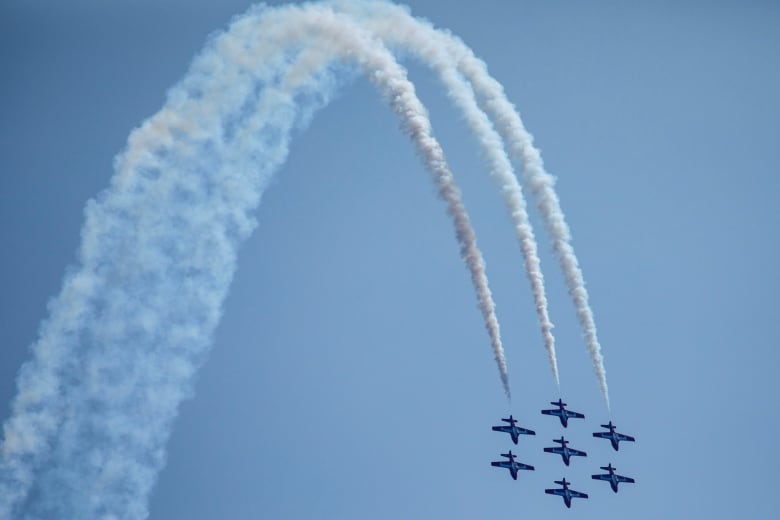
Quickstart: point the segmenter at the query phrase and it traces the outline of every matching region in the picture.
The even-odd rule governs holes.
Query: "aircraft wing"
[[[592,479],[605,481],[609,481],[612,479],[611,478],[609,474],[600,474],[596,475],[592,475]]]
[[[568,411],[566,412],[569,418],[583,418],[585,417],[584,414],[578,412],[570,411],[566,410]]]
[[[564,496],[566,490],[562,489],[545,489],[545,493],[548,494],[560,496]]]
[[[534,466],[522,463],[516,462],[518,469],[525,470],[533,470],[535,469]]]
[[[635,481],[633,478],[621,476],[622,475],[615,475],[618,482],[635,483]]]
[[[591,435],[593,435],[593,437],[602,438],[611,438],[611,434],[608,432],[595,432]]]
[[[520,434],[527,435],[535,435],[535,431],[528,429],[520,427],[517,427]]]
[[[616,432],[616,437],[621,441],[629,441],[633,442],[635,441],[634,437],[628,435],[617,433]]]
[[[583,498],[588,498],[588,495],[585,493],[583,493],[569,489],[569,493],[570,493],[572,497]]]
[[[563,448],[559,447],[547,447],[543,448],[543,452],[558,454],[563,454]],[[575,450],[569,450],[573,452]]]
[[[491,461],[491,466],[495,467],[504,468],[510,468],[509,464],[511,464],[507,461],[493,461],[492,463]]]
[[[582,451],[570,448],[569,447],[569,451],[571,455],[576,456],[581,456],[586,457],[587,455],[587,453]]]
[[[510,431],[510,427],[506,426],[493,426],[492,429],[492,431],[504,432],[508,432]]]
[[[549,415],[560,416],[560,412],[559,410],[551,409],[544,409],[546,410],[541,410],[541,413],[547,415]]]

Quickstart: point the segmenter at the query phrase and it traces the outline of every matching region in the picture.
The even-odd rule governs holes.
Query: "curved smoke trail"
[[[405,71],[381,42],[371,37],[369,33],[354,22],[335,13],[329,9],[310,6],[295,20],[299,27],[307,28],[306,34],[309,39],[313,38],[311,54],[304,64],[312,67],[330,58],[337,57],[343,60],[355,60],[371,81],[379,87],[380,91],[395,113],[401,118],[403,130],[411,137],[426,167],[433,177],[440,195],[447,205],[448,212],[453,220],[461,255],[469,270],[494,353],[506,395],[510,397],[509,381],[495,308],[485,271],[484,261],[476,242],[476,236],[441,148],[432,134],[432,128],[425,108],[416,96],[413,84],[407,79]],[[295,75],[306,75],[306,68],[295,71]]]
[[[324,80],[319,91],[294,101],[293,93],[267,88],[261,101],[266,120],[260,133],[251,137],[254,150],[235,155],[235,137],[228,131],[240,127],[245,116],[242,104],[258,85],[273,81],[288,58],[278,51],[268,52],[261,48],[252,59],[240,50],[242,42],[250,39],[261,12],[256,11],[232,25],[229,32],[213,39],[193,64],[187,77],[170,92],[166,107],[130,135],[127,149],[118,160],[110,188],[88,204],[77,269],[65,282],[62,294],[50,306],[50,317],[42,328],[40,340],[33,346],[33,358],[20,372],[17,395],[5,431],[0,468],[0,518],[8,518],[33,488],[25,513],[33,517],[62,518],[146,518],[145,499],[164,460],[163,448],[180,401],[188,394],[193,375],[207,352],[235,266],[236,249],[256,225],[251,215],[271,174],[285,160],[291,128],[325,101],[333,86]]]
[[[272,173],[286,160],[291,132],[308,121],[316,109],[327,103],[339,80],[329,67],[301,75],[313,53],[301,53],[301,42],[316,40],[342,60],[354,60],[380,88],[426,163],[455,223],[462,256],[468,263],[507,393],[508,385],[498,327],[480,252],[439,144],[433,138],[427,116],[404,72],[379,42],[322,7],[270,9],[256,8],[234,21],[226,32],[212,38],[181,83],[171,90],[164,108],[131,134],[126,151],[116,160],[116,173],[109,188],[88,204],[77,265],[67,277],[32,350],[32,358],[20,372],[11,418],[5,423],[0,468],[0,517],[5,518],[16,512],[32,518],[146,518],[147,497],[164,460],[164,447],[181,401],[189,394],[193,377],[208,350],[235,267],[237,248],[256,226],[252,214]]]
[[[524,260],[526,273],[530,283],[545,348],[556,385],[559,381],[553,326],[549,316],[548,305],[536,240],[529,219],[524,195],[502,144],[502,140],[485,113],[478,105],[472,87],[457,70],[457,65],[446,47],[431,35],[432,28],[412,17],[403,7],[382,3],[348,0],[333,0],[333,6],[341,11],[357,18],[361,24],[379,37],[387,45],[411,53],[439,74],[450,98],[461,110],[472,133],[483,149],[483,158],[487,163],[492,178],[496,181],[511,217]]]
[[[533,136],[525,129],[519,114],[512,103],[506,98],[502,86],[488,74],[486,64],[480,60],[461,42],[454,38],[448,38],[453,56],[459,62],[459,70],[473,84],[474,89],[481,98],[481,103],[494,120],[516,163],[520,165],[526,186],[533,192],[537,199],[537,206],[552,243],[552,247],[564,275],[568,291],[571,296],[603,398],[609,408],[609,395],[605,369],[593,313],[581,268],[571,243],[572,237],[557,195],[554,189],[555,178],[544,169],[540,152],[533,144]]]
[[[592,311],[582,272],[571,244],[571,234],[554,188],[555,178],[545,171],[539,150],[533,146],[533,138],[525,128],[515,106],[506,98],[502,85],[488,74],[486,64],[475,56],[472,50],[449,32],[435,29],[430,23],[412,17],[406,7],[379,1],[356,2],[349,0],[333,0],[338,8],[357,16],[376,31],[388,44],[397,46],[420,57],[435,69],[454,67],[470,84],[478,96],[478,104],[493,120],[514,161],[520,166],[526,187],[537,197],[537,206],[552,242],[552,247],[562,269],[569,293],[572,298],[602,395],[609,408],[609,397],[603,358]],[[459,81],[449,72],[439,72],[451,91],[467,92],[454,84]],[[452,96],[465,113],[471,111],[471,100],[463,96]],[[440,59],[448,63],[441,66]]]

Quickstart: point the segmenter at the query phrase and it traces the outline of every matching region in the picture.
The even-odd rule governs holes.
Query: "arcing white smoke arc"
[[[552,240],[552,246],[563,272],[568,290],[572,298],[603,397],[609,407],[608,385],[594,319],[582,272],[571,244],[571,234],[554,188],[555,178],[545,171],[540,153],[533,145],[533,138],[526,130],[514,105],[506,98],[502,86],[488,74],[486,65],[460,40],[445,31],[436,30],[432,25],[411,16],[407,8],[381,1],[332,0],[339,10],[355,16],[389,45],[413,54],[439,72],[454,100],[469,119],[473,108],[473,92],[477,93],[480,107],[490,115],[516,163],[520,166],[526,187],[537,197],[537,205],[546,229]],[[473,91],[464,89],[452,69],[456,69],[471,84]]]
[[[147,517],[145,499],[164,460],[163,448],[177,409],[209,345],[235,265],[236,248],[255,226],[252,214],[268,178],[286,157],[290,127],[321,103],[317,97],[292,102],[291,93],[267,92],[264,128],[252,138],[254,150],[230,157],[232,141],[223,131],[241,123],[243,103],[257,85],[272,80],[287,59],[275,48],[270,56],[260,56],[250,72],[237,61],[227,59],[236,40],[250,39],[258,13],[251,13],[220,38],[214,40],[194,63],[186,79],[171,91],[166,107],[131,134],[126,152],[119,158],[111,187],[87,205],[78,269],[67,279],[61,296],[50,305],[50,315],[33,350],[33,359],[20,371],[18,392],[5,432],[0,469],[0,518],[10,518],[32,488],[35,499],[24,505],[25,516],[54,518]],[[327,96],[330,89],[326,81],[317,96]]]
[[[252,214],[271,175],[287,157],[291,129],[306,122],[314,111],[327,102],[337,83],[337,76],[304,63],[318,60],[300,52],[304,42],[315,40],[324,57],[355,62],[371,76],[400,118],[431,173],[454,221],[461,252],[469,266],[507,393],[508,382],[493,305],[475,237],[438,143],[433,138],[427,116],[402,68],[378,42],[321,6],[252,10],[234,22],[227,32],[212,38],[183,81],[171,91],[165,107],[131,134],[127,149],[118,160],[110,188],[88,204],[78,264],[53,303],[30,361],[21,370],[11,418],[5,423],[0,468],[0,517],[7,518],[16,512],[32,518],[145,518],[148,514],[146,500],[164,460],[164,447],[181,401],[189,393],[193,376],[208,349],[235,266],[237,248],[256,225]]]
[[[545,348],[556,385],[559,386],[559,379],[552,323],[549,316],[547,299],[536,240],[528,216],[525,198],[499,136],[484,111],[478,106],[472,87],[457,70],[457,66],[446,46],[441,44],[438,32],[414,18],[402,7],[382,2],[367,2],[352,0],[333,0],[333,4],[336,9],[352,16],[390,47],[398,48],[415,56],[438,73],[447,89],[447,94],[462,112],[471,131],[483,149],[483,155],[492,177],[496,181],[511,217],[524,260],[526,271],[531,287]]]

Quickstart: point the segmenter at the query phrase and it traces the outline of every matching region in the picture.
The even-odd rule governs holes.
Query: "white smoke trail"
[[[418,152],[436,184],[439,194],[447,204],[447,210],[453,221],[461,255],[468,267],[491,343],[506,395],[510,397],[508,374],[494,304],[485,271],[484,261],[476,242],[476,237],[453,177],[447,165],[443,151],[433,135],[427,112],[417,97],[413,86],[406,76],[406,72],[383,45],[358,25],[330,11],[311,6],[296,22],[304,27],[310,27],[309,35],[315,40],[312,44],[319,52],[326,51],[320,56],[328,56],[328,51],[344,60],[354,60],[378,88],[393,110],[401,119],[403,129],[412,139]]]
[[[207,351],[235,265],[236,249],[256,225],[251,215],[270,175],[284,159],[291,126],[325,101],[331,88],[325,80],[313,96],[293,101],[290,93],[266,92],[265,128],[251,140],[255,150],[242,152],[229,162],[226,132],[242,118],[242,104],[257,86],[279,74],[286,57],[276,49],[258,49],[250,66],[230,56],[240,50],[239,43],[250,38],[261,12],[256,10],[234,24],[228,33],[212,40],[183,82],[171,91],[166,107],[132,134],[109,189],[87,205],[78,265],[64,283],[62,294],[50,304],[50,317],[42,327],[39,341],[33,347],[33,359],[21,369],[11,417],[5,424],[0,467],[0,518],[9,518],[35,484],[25,516],[55,518],[146,518],[145,500],[125,499],[126,495],[146,496],[164,459],[163,448],[180,400],[187,395],[192,377]],[[220,170],[220,158],[229,166]]]
[[[546,229],[552,240],[552,247],[562,269],[569,293],[572,298],[602,394],[609,408],[608,389],[602,355],[592,311],[582,272],[571,244],[571,234],[554,188],[555,178],[545,171],[539,150],[533,146],[533,137],[527,132],[515,107],[506,97],[502,85],[488,74],[486,65],[461,40],[447,32],[435,29],[430,23],[412,17],[406,7],[379,1],[356,2],[348,0],[333,0],[339,9],[349,13],[377,32],[388,45],[395,45],[422,58],[427,63],[437,69],[441,66],[438,62],[442,58],[450,63],[444,67],[454,67],[469,82],[479,98],[479,104],[492,118],[514,161],[520,166],[526,187],[537,197],[537,205]],[[441,76],[450,89],[457,80],[448,72]],[[472,110],[466,105],[472,102],[458,96],[457,100],[464,112]]]
[[[333,4],[336,9],[356,17],[364,27],[379,37],[386,44],[413,54],[439,74],[450,98],[461,110],[472,133],[483,148],[483,157],[487,163],[491,176],[497,182],[511,217],[524,260],[526,273],[531,286],[544,345],[556,385],[560,385],[552,324],[549,317],[548,306],[536,240],[528,216],[525,199],[500,137],[485,113],[478,105],[472,87],[457,70],[457,65],[446,48],[437,38],[432,38],[430,29],[414,18],[402,7],[385,4],[378,6],[371,2],[348,0],[333,0]],[[389,13],[382,8],[389,6]]]
[[[447,204],[448,212],[452,218],[461,254],[469,270],[497,364],[506,396],[511,397],[508,375],[495,307],[485,271],[484,261],[476,242],[476,236],[454,180],[445,160],[443,151],[433,135],[427,112],[415,93],[414,86],[407,78],[406,73],[382,43],[352,21],[337,15],[329,8],[309,4],[295,15],[295,20],[289,23],[297,29],[294,35],[288,34],[286,39],[277,40],[274,44],[284,47],[308,45],[287,75],[285,81],[294,84],[309,76],[328,62],[337,59],[356,62],[372,82],[376,85],[395,113],[401,118],[402,128],[412,139],[420,156],[433,177],[440,195]]]
[[[118,160],[110,188],[88,204],[77,266],[50,307],[50,318],[43,326],[31,360],[21,370],[11,418],[5,423],[0,468],[0,518],[21,512],[28,518],[146,518],[146,499],[164,460],[164,449],[179,403],[189,394],[192,378],[207,352],[234,269],[237,248],[256,225],[251,215],[272,173],[286,159],[291,129],[309,120],[315,109],[326,103],[336,84],[329,72],[313,70],[309,76],[283,75],[304,41],[314,36],[341,60],[355,60],[369,74],[399,116],[433,176],[455,222],[462,255],[469,265],[507,393],[508,383],[495,316],[481,256],[440,147],[432,137],[426,114],[404,72],[381,45],[324,9],[311,6],[270,10],[254,9],[234,22],[227,32],[213,38],[193,64],[186,78],[170,92],[166,107],[131,134],[127,149]],[[307,69],[299,60],[292,71]],[[247,99],[255,110],[248,114]]]
[[[575,306],[576,312],[603,398],[609,408],[609,395],[605,369],[593,313],[581,268],[571,243],[572,237],[557,195],[554,189],[555,178],[544,169],[540,152],[533,144],[533,136],[525,129],[519,114],[512,103],[506,98],[502,86],[488,74],[486,65],[458,40],[451,38],[452,51],[461,51],[453,56],[459,61],[459,69],[472,83],[476,92],[481,96],[482,104],[495,122],[515,161],[522,169],[525,183],[537,198],[537,206],[552,243],[552,247],[562,269],[568,290]]]

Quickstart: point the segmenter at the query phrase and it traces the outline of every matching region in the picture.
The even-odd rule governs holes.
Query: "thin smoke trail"
[[[488,284],[483,258],[477,246],[475,234],[442,150],[432,134],[432,128],[425,109],[417,97],[412,83],[407,79],[405,70],[401,67],[387,49],[360,27],[327,9],[320,12],[314,7],[310,7],[297,22],[304,27],[310,26],[318,40],[314,43],[321,52],[324,46],[343,59],[354,59],[380,91],[393,110],[401,118],[403,130],[412,138],[417,151],[433,178],[440,196],[446,202],[448,212],[453,221],[461,255],[469,270],[485,325],[489,335],[505,393],[510,398],[509,380],[495,307]]]
[[[381,32],[388,44],[396,43],[405,51],[420,55],[431,52],[443,53],[471,85],[477,96],[480,107],[489,114],[502,138],[508,147],[512,158],[520,167],[526,187],[534,194],[546,229],[552,240],[552,247],[562,269],[569,293],[573,301],[603,398],[609,408],[608,389],[602,355],[592,311],[582,272],[571,244],[571,234],[554,188],[555,178],[545,171],[539,150],[533,146],[533,137],[527,132],[514,105],[506,98],[502,85],[488,74],[487,67],[461,40],[447,32],[436,29],[429,23],[410,16],[408,8],[381,1],[369,1],[358,3],[347,0],[334,0],[335,5],[347,12],[354,14],[373,27],[394,28]]]
[[[439,74],[447,89],[447,94],[463,113],[471,131],[483,149],[483,156],[489,168],[492,177],[496,182],[506,203],[522,253],[527,277],[530,283],[543,340],[555,383],[559,387],[559,379],[552,323],[549,316],[548,305],[536,240],[529,219],[524,195],[505,151],[500,137],[485,113],[478,105],[472,87],[461,75],[447,50],[422,29],[418,21],[410,17],[399,20],[399,16],[385,16],[385,12],[375,15],[372,3],[334,0],[333,4],[336,8],[352,14],[362,14],[359,22],[391,47],[398,47],[416,56]]]
[[[358,62],[385,95],[431,171],[455,221],[462,255],[468,261],[495,348],[501,346],[483,265],[471,228],[441,151],[432,135],[425,111],[401,69],[380,45],[346,24],[317,19],[329,13],[309,7],[299,15],[293,8],[272,10],[254,9],[233,23],[227,32],[213,38],[181,83],[170,92],[166,106],[131,135],[127,149],[117,161],[112,185],[87,207],[78,264],[66,282],[33,349],[33,360],[23,368],[11,419],[6,423],[0,471],[0,516],[6,517],[23,505],[27,517],[86,518],[146,518],[146,498],[164,461],[164,448],[179,404],[190,392],[191,380],[207,352],[235,266],[236,249],[256,225],[252,213],[272,172],[286,159],[291,129],[308,121],[314,110],[326,103],[337,82],[323,70],[300,85],[274,88],[295,51],[253,44],[256,33],[294,46],[306,37],[301,28],[318,29],[344,61],[359,55]],[[255,107],[255,117],[247,118],[245,104],[259,84],[264,86]],[[311,18],[307,24],[298,23],[304,14]]]
[[[573,301],[578,319],[605,404],[609,407],[609,394],[600,342],[582,271],[571,243],[572,237],[557,195],[554,189],[555,178],[546,171],[539,151],[533,144],[533,136],[525,129],[519,114],[505,95],[502,86],[487,73],[486,65],[456,39],[451,38],[452,51],[461,51],[463,57],[459,62],[459,70],[470,80],[481,99],[481,103],[494,120],[515,161],[521,166],[525,183],[537,198],[537,205],[546,229],[552,240],[552,247],[562,269],[568,290]]]

